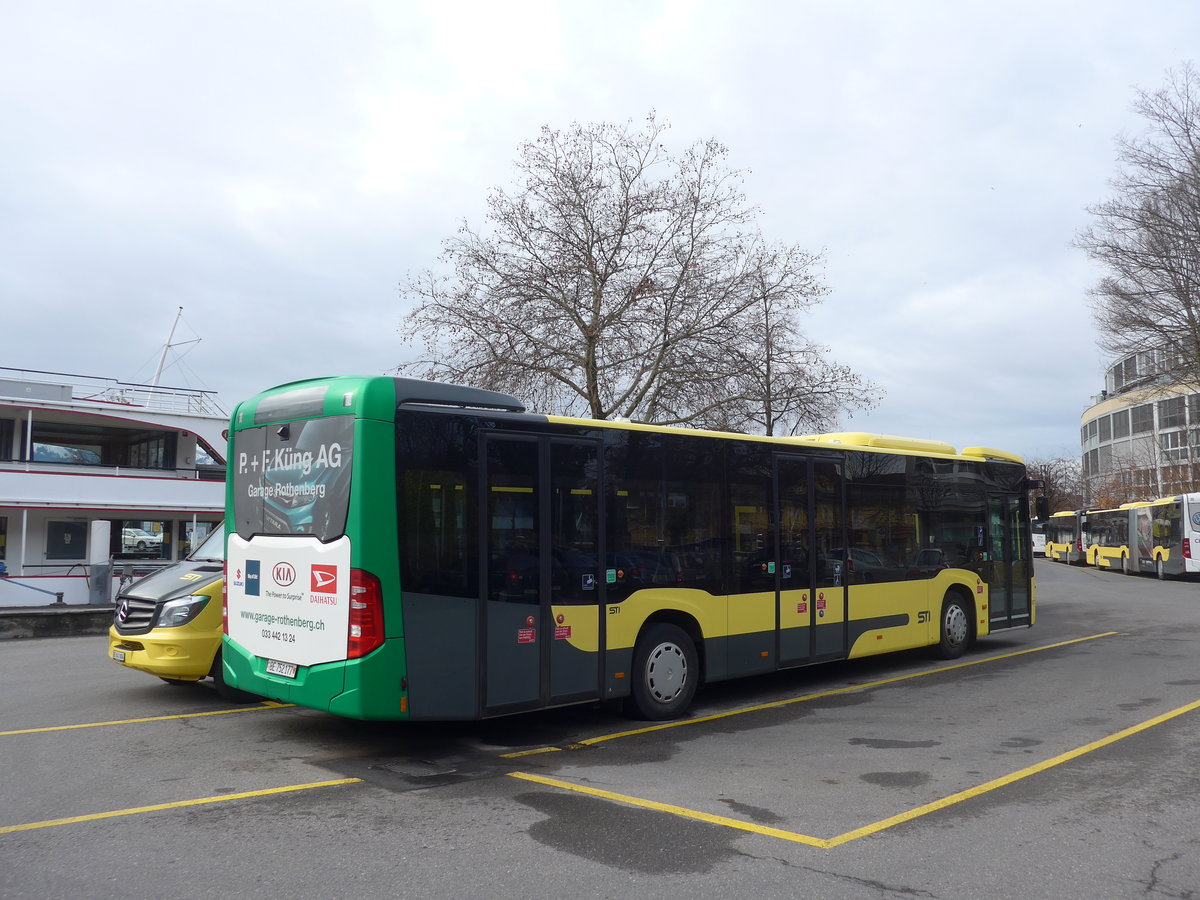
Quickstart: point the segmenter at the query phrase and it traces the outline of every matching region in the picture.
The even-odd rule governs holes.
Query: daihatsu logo
[[[285,587],[289,586],[296,580],[296,572],[293,566],[286,562],[276,563],[272,570],[272,579],[279,585]]]

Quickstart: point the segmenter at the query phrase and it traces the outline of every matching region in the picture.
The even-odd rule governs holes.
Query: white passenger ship
[[[213,392],[128,383],[106,378],[0,367],[0,564],[6,570],[0,578],[0,608],[111,602],[118,580],[185,557],[223,518],[227,416]]]

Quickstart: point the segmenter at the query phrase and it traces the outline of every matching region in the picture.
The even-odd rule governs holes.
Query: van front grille
[[[145,633],[151,630],[154,624],[158,604],[154,601],[125,597],[118,597],[114,622],[117,632],[123,634],[134,634]]]

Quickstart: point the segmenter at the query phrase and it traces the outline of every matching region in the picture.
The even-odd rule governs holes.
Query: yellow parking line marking
[[[1200,699],[1128,728],[1012,773],[900,814],[843,834],[831,840],[829,845],[836,846],[869,835],[992,791],[1073,760],[1185,714],[1200,708]]]
[[[508,773],[510,777],[638,807],[655,810],[678,816],[823,849],[830,849],[882,831],[990,792],[1071,761],[1200,708],[1200,699],[1097,740],[1009,774],[828,839],[820,838],[690,809],[522,772]]]
[[[0,827],[0,834],[6,834],[144,813],[224,802],[232,800],[253,798],[325,787],[361,783],[362,779],[356,778],[341,779],[280,787],[157,804],[146,806],[9,826]]]
[[[553,752],[560,752],[561,748],[548,746],[539,748],[503,754],[499,756],[503,759],[512,759]]]
[[[774,709],[822,698],[861,691],[914,679],[1058,648],[1101,638],[1116,636],[1120,632],[1106,632],[1063,641],[1047,645],[1010,652],[865,683],[847,686],[699,717],[662,723],[581,740],[572,746],[585,747],[616,739],[719,720],[752,712]]]
[[[5,731],[0,731],[0,737],[27,734],[53,732],[89,728],[143,723],[248,712],[287,708],[294,706],[293,704],[284,704],[271,701],[264,701],[261,705],[203,712],[188,713],[110,721],[85,723]]]
[[[509,776],[522,780],[567,790],[629,805],[663,812],[682,817],[820,848],[828,848],[829,842],[822,839],[722,816],[710,814],[686,808],[616,793],[587,786],[520,772],[511,772]]]

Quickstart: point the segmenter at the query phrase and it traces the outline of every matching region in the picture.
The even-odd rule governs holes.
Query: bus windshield
[[[331,416],[304,421],[255,427],[236,432],[234,440],[233,470],[233,509],[236,533],[247,539],[256,534],[274,535],[287,534],[313,535],[326,544],[344,534],[348,509],[354,421],[353,416]]]

